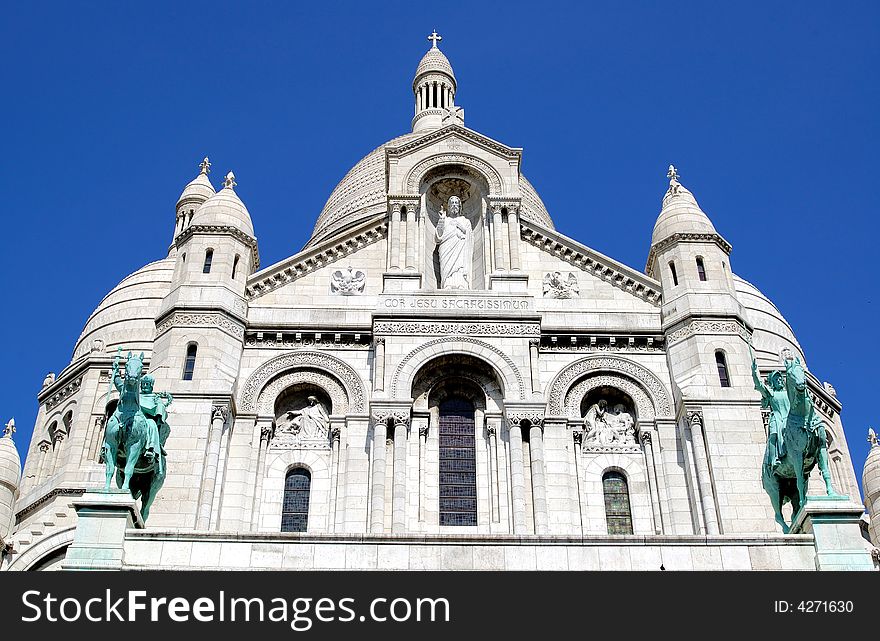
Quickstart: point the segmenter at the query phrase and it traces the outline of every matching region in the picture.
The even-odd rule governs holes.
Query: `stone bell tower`
[[[736,295],[730,262],[731,246],[717,231],[690,191],[681,184],[675,166],[669,166],[669,184],[653,232],[646,272],[661,281],[663,290],[662,327],[667,342],[667,359],[676,394],[677,413],[695,493],[692,497],[693,518],[700,531],[710,534],[768,530],[773,528],[767,521],[772,516],[758,476],[753,471],[760,468],[765,443],[758,400],[751,381],[749,344],[752,328]],[[736,494],[738,499],[720,504],[717,498]],[[732,449],[738,451],[735,458],[721,456]]]

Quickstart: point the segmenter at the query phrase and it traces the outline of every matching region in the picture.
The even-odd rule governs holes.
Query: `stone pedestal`
[[[144,528],[144,522],[137,504],[128,490],[113,489],[107,492],[99,491],[87,492],[72,502],[77,514],[77,524],[73,541],[67,551],[62,570],[118,570],[122,568],[125,531],[129,528]]]
[[[420,291],[422,284],[422,277],[421,273],[410,271],[392,271],[383,274],[383,293],[409,292]]]
[[[805,504],[793,519],[791,534],[813,534],[816,553],[816,569],[821,571],[858,570],[870,571],[874,569],[872,559],[866,547],[867,543],[861,534],[859,522],[864,510],[862,506],[852,501],[846,496],[808,496]]]
[[[489,284],[489,289],[494,291],[512,294],[526,294],[528,291],[528,275],[521,272],[503,272],[497,273],[489,274],[488,278]]]

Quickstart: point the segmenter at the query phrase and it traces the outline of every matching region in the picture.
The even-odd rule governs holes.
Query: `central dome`
[[[335,187],[318,218],[311,238],[305,247],[310,247],[336,234],[386,212],[387,208],[385,149],[403,144],[421,137],[424,133],[410,133],[395,138],[376,148],[357,163]],[[553,223],[543,203],[533,187],[524,176],[520,175],[521,217],[553,230]]]

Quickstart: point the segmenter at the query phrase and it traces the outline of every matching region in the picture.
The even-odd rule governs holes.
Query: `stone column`
[[[543,428],[541,422],[537,421],[531,424],[529,435],[529,447],[531,463],[532,493],[533,499],[535,530],[535,534],[547,534],[549,530],[549,524],[547,507],[543,437]]]
[[[687,418],[692,440],[694,452],[694,462],[701,499],[701,504],[706,527],[706,534],[711,535],[719,535],[719,527],[708,463],[703,431],[703,417],[701,412],[688,412]]]
[[[425,486],[426,474],[426,446],[428,430],[427,419],[423,419],[423,422],[418,426],[419,442],[419,450],[418,454],[419,460],[419,522],[425,522],[425,504],[426,498],[425,494],[426,490]]]
[[[656,480],[653,447],[653,434],[650,430],[646,430],[641,433],[642,445],[645,458],[646,474],[647,475],[653,515],[655,533],[660,535],[663,531],[663,522],[660,510],[660,498]]]
[[[394,435],[393,464],[392,522],[392,533],[399,533],[404,532],[406,527],[406,467],[407,437],[409,425],[409,417],[401,416],[395,416]]]
[[[211,511],[213,506],[216,478],[219,463],[220,445],[224,425],[229,415],[229,408],[225,405],[213,405],[212,410],[211,426],[209,431],[207,452],[201,480],[201,495],[197,513],[196,530],[207,530],[210,526]]]
[[[374,377],[373,386],[374,391],[384,391],[385,362],[385,338],[378,336],[375,340]]]
[[[252,529],[259,530],[260,522],[260,510],[262,495],[263,482],[265,475],[265,463],[267,451],[274,431],[273,425],[271,419],[263,418],[257,420],[257,428],[259,431],[259,445],[254,482],[254,496],[251,520]]]
[[[387,242],[388,242],[388,256],[387,261],[389,270],[393,270],[400,269],[399,253],[400,237],[401,210],[401,205],[395,202],[392,206]]]
[[[503,228],[501,206],[493,206],[493,216],[492,220],[494,244],[495,271],[504,271],[506,268],[504,257],[504,245]]]
[[[405,265],[407,270],[415,270],[416,221],[416,205],[408,205],[406,213],[406,261]]]
[[[372,481],[371,494],[370,533],[376,533],[384,532],[385,508],[386,446],[387,430],[386,417],[378,417],[374,419],[372,446],[373,450],[373,458],[371,474]]]
[[[339,447],[341,431],[339,426],[331,425],[329,435],[331,447],[330,476],[330,499],[328,519],[328,532],[335,532],[337,502],[337,498],[339,483]]]
[[[499,473],[498,469],[499,465],[497,449],[497,432],[500,425],[500,419],[492,417],[487,419],[487,424],[486,428],[489,447],[490,480],[491,514],[492,522],[496,523],[500,522],[499,495]]]
[[[532,338],[529,342],[530,365],[531,381],[531,387],[533,392],[540,392],[539,356],[539,352],[540,338]]]
[[[521,270],[519,246],[520,242],[520,231],[517,213],[511,209],[508,214],[508,229],[510,248],[510,270]]]
[[[511,479],[511,494],[514,534],[526,534],[526,512],[525,481],[523,469],[524,464],[522,434],[521,426],[518,419],[513,418],[509,420],[510,475]]]

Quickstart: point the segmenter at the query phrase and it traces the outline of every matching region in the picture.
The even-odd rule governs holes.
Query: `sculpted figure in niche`
[[[623,404],[616,404],[611,412],[607,410],[608,403],[605,399],[601,399],[589,408],[584,419],[584,431],[582,441],[584,445],[632,445],[636,444],[634,420],[632,415]]]
[[[470,269],[472,246],[472,230],[470,222],[461,214],[462,210],[460,197],[451,196],[448,201],[448,212],[441,207],[435,235],[440,266],[440,289],[469,289],[471,276]]]
[[[636,444],[634,425],[634,421],[631,415],[623,404],[617,404],[614,408],[610,421],[613,431],[613,442],[619,443],[625,445]]]
[[[293,410],[286,413],[287,422],[280,427],[276,432],[287,433],[303,438],[316,438],[328,434],[329,426],[329,417],[325,409],[315,396],[308,396],[308,405],[301,410]]]
[[[583,443],[602,443],[606,436],[608,428],[606,421],[606,416],[607,400],[601,399],[589,408],[584,419],[584,426]],[[602,440],[599,439],[602,435]]]

